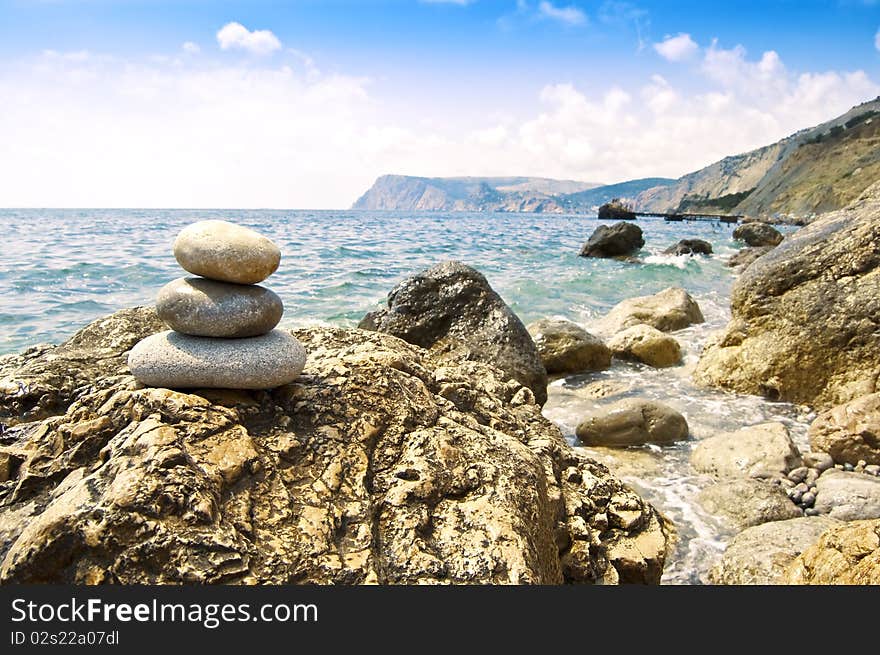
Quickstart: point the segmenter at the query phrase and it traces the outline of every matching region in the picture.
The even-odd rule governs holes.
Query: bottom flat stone
[[[189,336],[172,331],[162,332],[143,339],[129,352],[128,365],[135,378],[144,385],[174,389],[187,388],[266,389],[288,384],[297,378],[305,366],[306,353],[299,341],[288,332],[277,329],[257,337],[232,339]]]

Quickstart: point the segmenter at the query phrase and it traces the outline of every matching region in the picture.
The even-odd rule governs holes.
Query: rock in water
[[[670,367],[681,363],[682,355],[679,343],[672,337],[648,325],[641,324],[630,327],[615,335],[609,342],[609,346],[615,357],[622,359],[635,360],[657,368]]]
[[[478,271],[457,261],[449,261],[437,265],[400,283],[389,294],[386,308],[367,314],[359,324],[359,328],[387,333],[413,344],[439,352],[460,354],[492,365],[530,389],[539,405],[547,401],[547,373],[534,342],[523,324]]]
[[[783,235],[777,230],[769,224],[758,222],[749,222],[738,226],[733,233],[733,238],[739,240],[746,242],[748,246],[754,247],[769,246],[771,247],[779,245],[783,240]]]
[[[183,229],[175,240],[173,248],[174,255],[181,267],[191,273],[214,280],[242,284],[255,284],[261,282],[277,270],[281,254],[279,248],[269,239],[248,228],[218,220],[207,220],[195,223]]]
[[[156,307],[159,317],[175,331],[194,336],[237,338],[257,336],[267,333],[277,326],[283,314],[283,303],[277,295],[267,288],[255,285],[240,285],[193,277],[174,280],[161,289],[157,297]]]
[[[814,507],[821,514],[826,514],[833,518],[845,521],[880,518],[880,478],[861,473],[841,471],[833,469],[825,472],[819,477],[816,485],[818,490]]]
[[[763,247],[744,247],[729,258],[727,264],[730,267],[738,269],[739,273],[743,271],[756,261],[757,259],[773,249],[773,247],[767,246]]]
[[[701,440],[692,453],[691,464],[696,470],[724,478],[751,477],[756,478],[771,478],[784,476],[793,469],[802,465],[800,453],[791,438],[786,427],[780,423],[771,422],[744,428],[735,432],[722,434]]]
[[[611,226],[601,225],[596,229],[580,252],[580,256],[606,258],[615,257],[633,254],[644,246],[642,231],[637,225],[625,222],[620,222]]]
[[[609,368],[611,364],[611,351],[601,340],[571,321],[555,319],[543,319],[530,324],[527,328],[533,339],[547,372],[551,374],[574,373],[588,371],[597,371]]]
[[[664,250],[664,254],[673,255],[707,255],[712,254],[713,250],[712,245],[707,241],[699,239],[685,239],[678,242],[678,243]]]
[[[858,201],[845,209],[825,215],[788,237],[782,244],[753,263],[734,284],[731,304],[733,317],[726,329],[706,346],[693,377],[701,384],[825,408],[876,392],[880,369],[880,332],[877,328],[880,311],[880,183],[873,184]]]
[[[855,465],[862,459],[868,464],[880,464],[880,393],[874,393],[833,408],[820,414],[810,426],[809,435],[811,447],[816,450],[826,452],[837,462]]]
[[[131,351],[128,358],[129,368],[136,379],[145,385],[173,389],[198,388],[238,389],[269,389],[288,384],[297,378],[305,366],[306,352],[296,338],[286,331],[273,330],[265,335],[241,339],[227,339],[190,336],[171,331],[156,334],[141,341]]]
[[[595,413],[587,417],[577,426],[576,435],[584,445],[622,447],[627,446],[642,445],[647,443],[668,444],[686,439],[689,431],[686,419],[680,413],[661,403],[637,399],[628,399],[616,403],[604,410]]]
[[[621,302],[612,309],[609,314],[597,323],[597,329],[604,334],[612,335],[634,325],[647,324],[661,331],[666,332],[683,329],[695,323],[701,323],[705,320],[697,303],[683,288],[670,287],[654,295],[630,298]]]
[[[825,530],[840,525],[838,521],[824,517],[803,517],[771,522],[749,528],[738,534],[728,546],[720,561],[710,571],[708,576],[710,583],[728,585],[769,585],[784,584],[787,567],[803,552],[817,541]]]
[[[880,585],[880,519],[851,522],[828,529],[788,567],[784,577],[784,584],[869,585]]]
[[[780,487],[769,482],[753,479],[733,479],[720,482],[700,491],[697,500],[708,513],[722,517],[739,530],[769,522],[801,517],[803,513]]]
[[[303,381],[268,392],[216,390],[193,393],[138,387],[131,376],[93,377],[78,387],[76,403],[56,417],[7,430],[0,451],[17,457],[9,483],[0,485],[0,583],[225,584],[478,584],[659,582],[668,543],[666,523],[654,509],[597,462],[572,449],[535,404],[524,402],[521,385],[503,379],[496,368],[462,358],[442,357],[386,335],[355,330],[312,328],[295,332],[310,354]]]

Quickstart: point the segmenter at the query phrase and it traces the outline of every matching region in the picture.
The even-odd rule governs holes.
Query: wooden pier
[[[649,212],[632,212],[635,217],[662,217],[664,220],[673,222],[688,221],[718,221],[729,224],[736,224],[744,217],[741,215],[732,215],[699,213],[671,213]]]

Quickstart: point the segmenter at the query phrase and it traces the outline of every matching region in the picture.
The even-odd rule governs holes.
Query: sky
[[[525,175],[608,183],[649,176],[677,177],[727,156],[758,147],[831,118],[880,94],[880,0],[645,1],[579,0],[249,0],[0,0],[0,207],[127,207],[346,208],[383,173],[429,176]]]

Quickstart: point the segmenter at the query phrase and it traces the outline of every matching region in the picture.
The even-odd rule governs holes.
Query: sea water
[[[552,383],[545,413],[575,445],[574,428],[586,413],[624,397],[646,397],[666,403],[685,414],[694,440],[676,446],[589,450],[672,519],[678,532],[675,550],[664,572],[664,583],[702,583],[731,535],[731,528],[704,512],[694,498],[711,480],[692,471],[687,460],[697,439],[768,420],[782,420],[802,446],[811,416],[805,409],[752,397],[695,388],[689,376],[707,336],[729,320],[729,298],[735,274],[724,263],[741,245],[732,240],[733,226],[714,222],[667,222],[657,219],[639,220],[646,243],[639,263],[578,257],[579,249],[599,223],[595,216],[538,214],[259,210],[52,210],[0,210],[0,355],[19,351],[37,343],[60,343],[90,321],[128,306],[151,304],[160,287],[183,274],[170,252],[176,232],[196,220],[225,219],[250,227],[272,238],[283,252],[280,269],[264,283],[282,297],[286,308],[282,328],[319,323],[354,326],[365,313],[380,306],[391,288],[406,277],[443,260],[457,259],[478,269],[525,323],[544,317],[563,317],[587,327],[623,299],[680,285],[700,303],[706,322],[675,334],[685,351],[685,365],[662,370],[618,361],[606,372],[568,377]],[[701,238],[713,244],[714,254],[708,257],[666,256],[661,251],[683,238]],[[582,393],[585,384],[606,379],[626,386],[623,395],[599,400]]]

